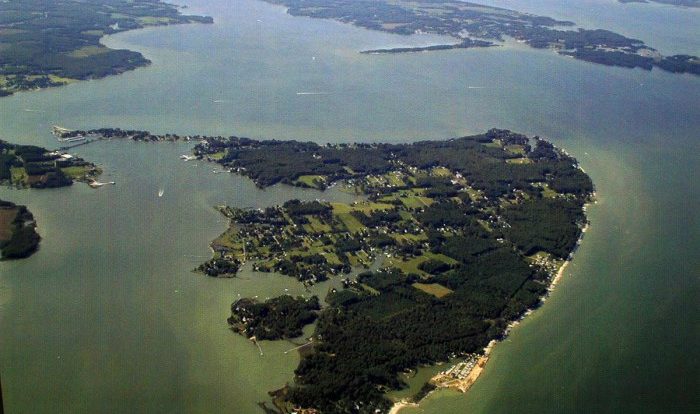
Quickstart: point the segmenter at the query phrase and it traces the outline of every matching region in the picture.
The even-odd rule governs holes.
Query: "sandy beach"
[[[391,408],[389,412],[389,414],[397,414],[401,410],[404,408],[409,407],[418,407],[418,404],[402,400],[403,401],[396,402]]]

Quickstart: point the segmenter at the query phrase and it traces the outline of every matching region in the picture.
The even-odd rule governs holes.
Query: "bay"
[[[334,22],[287,16],[282,8],[255,1],[196,0],[187,11],[213,15],[217,23],[131,31],[105,40],[108,45],[142,51],[154,65],[114,77],[0,99],[1,137],[17,142],[56,146],[49,127],[55,123],[71,128],[114,126],[164,132],[218,134],[328,142],[439,139],[501,127],[547,137],[576,156],[597,185],[598,203],[589,208],[591,227],[564,278],[546,304],[525,320],[495,351],[482,377],[467,395],[433,393],[417,412],[690,412],[698,405],[700,362],[696,346],[700,341],[699,227],[695,208],[700,200],[697,179],[700,120],[700,82],[697,77],[604,67],[520,47],[382,56],[360,55],[358,49],[433,44],[445,40],[434,36],[403,37],[363,30]],[[28,205],[35,214],[43,240],[40,251],[28,260],[0,263],[0,366],[7,412],[111,412],[254,413],[268,391],[290,382],[298,360],[286,342],[264,343],[262,357],[255,346],[228,330],[225,321],[236,295],[310,294],[290,278],[256,274],[229,280],[209,279],[189,271],[210,254],[207,245],[226,225],[212,207],[223,202],[242,207],[271,205],[292,197],[342,199],[350,196],[284,187],[257,190],[248,179],[212,172],[215,166],[178,160],[189,145],[104,142],[76,148],[78,154],[99,163],[116,185],[93,190],[84,185],[45,191],[0,189],[0,198]],[[629,9],[612,2],[590,1],[600,13],[585,12],[580,4],[542,1],[525,4],[529,11],[616,30],[677,51],[697,54],[697,11],[663,9],[663,18],[638,4],[631,19]],[[329,286],[314,289],[322,295]]]

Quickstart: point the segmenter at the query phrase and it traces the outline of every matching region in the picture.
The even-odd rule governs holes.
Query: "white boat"
[[[160,189],[158,193],[158,197],[162,197],[164,194],[164,189]]]
[[[114,185],[117,184],[113,181],[107,182],[103,182],[93,181],[88,184],[88,185],[93,188],[98,188],[107,185]]]

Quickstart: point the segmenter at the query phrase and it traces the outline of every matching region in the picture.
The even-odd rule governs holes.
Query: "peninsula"
[[[198,269],[211,276],[234,276],[246,262],[256,271],[282,273],[309,285],[334,277],[342,279],[342,288],[330,290],[320,307],[318,299],[284,296],[261,302],[246,297],[233,302],[229,322],[233,330],[253,340],[292,338],[301,335],[303,325],[316,321],[314,333],[300,350],[302,356],[293,384],[272,393],[275,408],[263,407],[270,412],[370,413],[387,412],[392,404],[385,392],[406,387],[399,374],[422,365],[443,361],[464,362],[431,381],[414,398],[419,399],[436,386],[448,386],[463,377],[472,382],[482,367],[484,347],[506,335],[508,325],[539,305],[559,270],[575,250],[586,222],[584,206],[593,194],[593,184],[574,159],[547,141],[495,128],[483,134],[440,141],[426,141],[409,144],[346,144],[326,145],[294,141],[264,141],[235,137],[204,137],[194,148],[195,156],[216,162],[233,172],[250,177],[260,188],[280,183],[323,189],[336,185],[365,196],[354,204],[291,200],[282,205],[256,210],[220,206],[219,210],[230,219],[230,227],[212,243],[214,257]]]
[[[629,38],[608,30],[579,28],[574,22],[557,20],[547,17],[473,3],[451,0],[263,0],[270,3],[285,6],[290,15],[331,19],[369,29],[404,35],[431,33],[452,37],[456,43],[423,47],[368,50],[362,53],[397,53],[497,46],[509,38],[539,49],[550,49],[561,55],[598,64],[650,70],[654,67],[670,72],[700,75],[700,60],[697,56],[683,55],[664,56],[641,40]],[[697,6],[696,0],[656,0],[671,3],[682,3],[691,6]]]
[[[153,26],[188,23],[213,23],[212,17],[182,15],[176,6],[156,0],[6,0],[0,2],[0,96],[11,94],[18,91],[64,85],[79,80],[98,78],[121,73],[151,63],[142,55],[135,51],[110,49],[99,42],[103,36],[129,30]]]
[[[41,147],[30,145],[17,145],[0,140],[0,184],[4,184],[24,188],[52,188],[72,185],[73,181],[82,181],[91,184],[102,171],[91,163],[67,153],[59,151],[50,151]]]

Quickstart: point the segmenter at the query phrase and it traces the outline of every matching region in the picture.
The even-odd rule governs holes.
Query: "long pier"
[[[64,151],[66,151],[72,148],[73,148],[89,144],[93,142],[97,141],[97,139],[91,139],[93,140],[86,139],[82,141],[71,145],[66,145],[59,147],[59,150]]]

